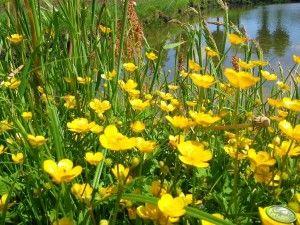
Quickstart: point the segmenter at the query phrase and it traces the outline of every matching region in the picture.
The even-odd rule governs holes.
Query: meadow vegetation
[[[211,9],[219,9],[219,5],[217,0],[171,0],[167,1],[153,0],[137,0],[137,11],[143,20],[148,19],[153,21],[153,17],[158,17],[160,12],[165,15],[173,17],[179,17],[183,14],[186,15],[186,10],[190,8],[204,9],[208,11]],[[286,0],[269,0],[265,1],[261,0],[229,0],[225,2],[227,2],[230,6],[234,7],[263,5],[265,4],[286,3],[292,1]]]
[[[228,20],[228,7],[222,0],[218,1],[224,13],[222,40],[216,43],[199,11],[197,25],[179,24],[186,33],[171,43],[163,43],[159,49],[149,47],[132,0],[106,2],[77,0],[44,1],[32,0],[16,0],[2,3],[5,16],[1,22],[0,35],[0,223],[5,224],[78,225],[155,224],[165,225],[178,224],[217,224],[221,225],[238,224],[300,224],[299,164],[300,146],[299,53],[291,56],[293,67],[285,70],[279,65],[269,65],[256,41],[247,36]],[[163,70],[162,59],[169,48],[175,51],[175,74],[171,76]],[[267,206],[284,205],[288,207],[289,217],[280,222],[269,215]],[[231,66],[225,66],[225,59],[231,59]]]

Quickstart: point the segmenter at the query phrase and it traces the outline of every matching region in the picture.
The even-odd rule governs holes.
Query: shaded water
[[[294,53],[300,55],[300,3],[292,3],[290,4],[281,4],[261,6],[250,8],[240,8],[230,9],[229,19],[240,27],[245,29],[249,37],[258,41],[264,52],[265,59],[275,66],[280,62],[284,68],[290,67],[293,63],[291,58]],[[150,45],[158,49],[161,44],[166,41],[171,42],[175,41],[178,35],[182,34],[183,30],[173,25],[158,23],[153,23],[144,27],[146,27],[145,32]],[[174,63],[175,51],[170,49],[165,57],[164,56],[166,70],[174,70]],[[217,17],[222,22],[222,12],[216,12],[209,12],[207,21],[217,21]],[[209,28],[213,33],[217,41],[217,36],[222,35],[222,28],[215,25],[209,25]],[[186,15],[182,15],[179,19],[187,21]],[[191,17],[188,22],[197,25]]]

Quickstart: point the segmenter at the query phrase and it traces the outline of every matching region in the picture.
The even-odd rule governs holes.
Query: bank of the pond
[[[144,21],[149,21],[153,22],[154,19],[159,19],[163,21],[167,21],[174,17],[182,16],[182,15],[188,7],[192,7],[205,9],[214,8],[218,6],[218,0],[171,0],[167,1],[155,0],[139,0],[137,6],[137,10],[140,17]],[[232,7],[236,7],[247,6],[256,4],[270,4],[281,3],[296,2],[300,2],[300,0],[293,1],[291,0],[265,0],[267,1],[261,0],[230,0],[226,2]]]

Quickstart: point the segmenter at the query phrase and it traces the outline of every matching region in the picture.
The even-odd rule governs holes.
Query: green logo
[[[276,206],[270,206],[265,209],[266,214],[272,219],[278,222],[289,224],[294,223],[296,220],[296,216],[294,212],[290,209],[286,207],[278,205],[274,205]]]

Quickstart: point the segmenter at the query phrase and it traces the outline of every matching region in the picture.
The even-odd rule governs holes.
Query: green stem
[[[158,75],[158,71],[160,63],[162,58],[162,54],[163,48],[161,48],[158,55],[158,59],[156,64],[155,69],[151,83],[149,90],[149,93],[151,93],[153,89],[155,81],[156,80],[157,80]]]
[[[121,71],[122,65],[121,67],[123,49],[124,48],[125,34],[127,21],[128,3],[129,0],[125,0],[124,5],[123,15],[122,24],[121,34],[120,39],[120,43],[118,55],[118,56],[117,75],[115,79],[115,83],[113,89],[113,99],[117,98],[117,91],[118,81]],[[118,101],[113,101],[116,102]]]
[[[123,183],[118,182],[120,183],[118,183],[118,188],[117,197],[114,208],[111,222],[110,224],[113,225],[115,225],[117,220],[117,216],[119,208],[119,204],[123,194]]]
[[[236,212],[238,205],[237,207],[238,201],[237,202],[238,193],[238,184],[239,166],[239,162],[238,158],[239,150],[238,152],[239,134],[239,130],[237,130],[236,135],[236,145],[237,145],[236,149],[234,165],[234,176],[233,193],[233,197],[234,209]],[[238,111],[239,103],[240,91],[238,88],[236,91],[235,107],[234,116],[235,120],[234,124],[238,124]]]
[[[281,171],[281,175],[284,171],[286,166],[288,155],[291,150],[294,143],[294,140],[292,140],[289,146],[288,150],[284,156],[283,157],[282,166]]]
[[[194,205],[196,197],[196,189],[197,175],[197,168],[193,168],[193,176],[192,181],[193,179],[192,195],[192,204]]]
[[[100,180],[101,175],[103,170],[104,162],[104,161],[106,157],[107,152],[106,148],[103,152],[103,157],[104,155],[103,161],[102,159],[101,163],[98,164],[95,175],[93,180],[92,187],[94,188],[98,188]]]

